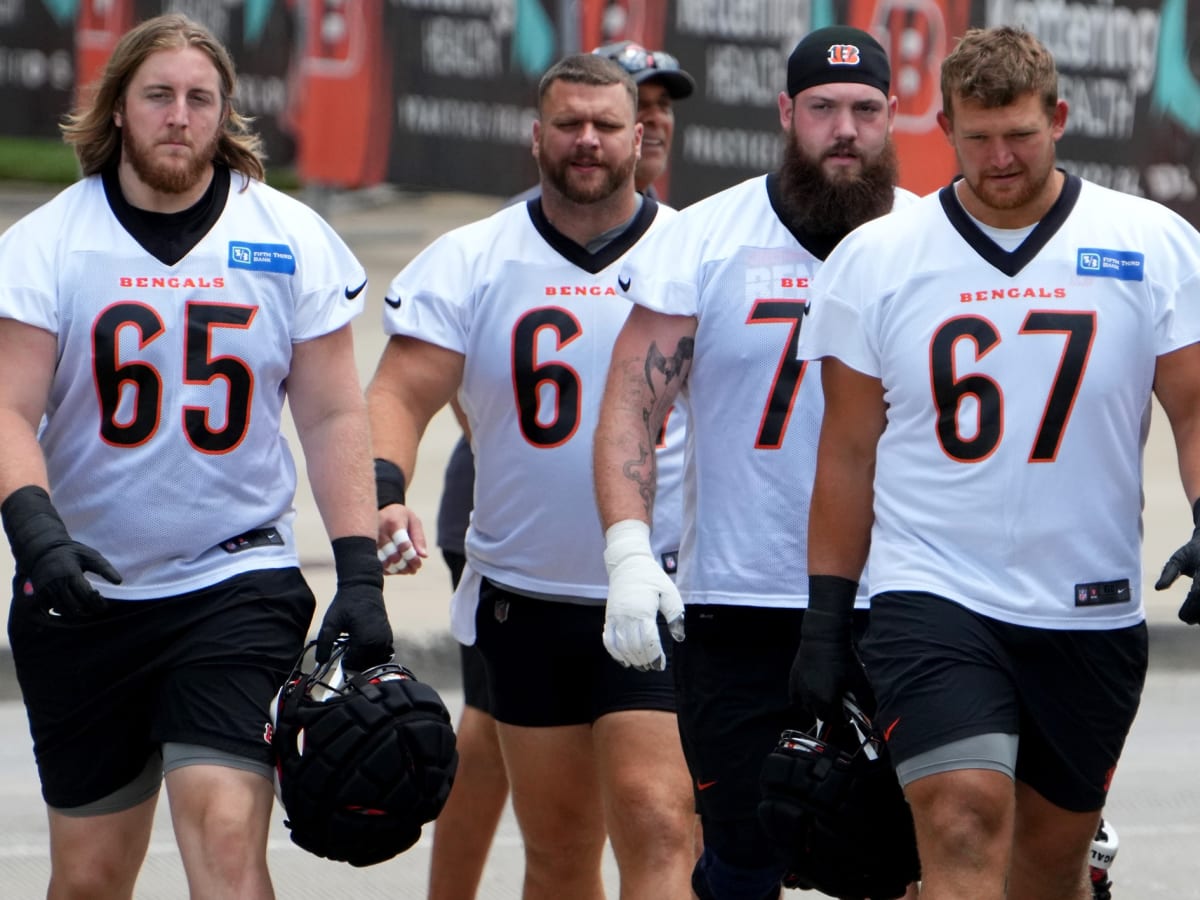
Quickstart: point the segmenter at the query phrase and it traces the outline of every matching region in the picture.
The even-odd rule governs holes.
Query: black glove
[[[1193,520],[1195,527],[1192,537],[1169,558],[1155,584],[1155,590],[1163,590],[1170,586],[1181,574],[1193,578],[1193,582],[1185,599],[1178,612],[1179,619],[1188,624],[1200,624],[1200,583],[1195,579],[1200,567],[1200,498],[1193,506]]]
[[[35,600],[47,611],[52,610],[64,616],[81,617],[95,614],[107,608],[107,602],[84,577],[85,572],[94,572],[113,584],[120,584],[123,578],[99,552],[72,539],[46,491],[37,485],[27,485],[13,492],[0,506],[0,515],[11,546],[18,573],[32,582]]]
[[[810,575],[808,607],[804,615],[800,644],[791,668],[789,686],[792,700],[824,721],[839,720],[842,708],[842,699],[847,692],[860,690],[865,683],[865,676],[853,645],[853,612],[857,582],[837,576]]]
[[[316,661],[321,664],[329,659],[335,641],[342,632],[349,636],[349,644],[344,661],[346,668],[358,671],[389,661],[393,653],[393,636],[383,600],[383,571],[377,555],[375,542],[372,538],[355,536],[335,539],[332,543],[338,584],[337,591],[323,621],[317,638]]]

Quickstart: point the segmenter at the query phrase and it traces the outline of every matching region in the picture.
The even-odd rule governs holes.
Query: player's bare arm
[[[654,559],[649,544],[657,477],[655,445],[666,415],[690,369],[697,323],[695,317],[667,316],[634,305],[615,343],[593,447],[593,465],[598,509],[606,535],[605,563],[610,577],[603,644],[620,664],[645,670],[665,668],[665,656],[654,622],[661,611],[676,641],[684,639],[683,604],[676,587]]]
[[[28,578],[36,600],[47,610],[53,608],[57,615],[88,616],[106,607],[106,602],[85,578],[85,572],[94,572],[113,584],[121,582],[121,574],[96,550],[72,539],[51,500],[44,454],[36,436],[47,402],[57,361],[57,338],[47,331],[10,319],[0,319],[0,429],[5,436],[0,446],[0,514],[18,571]]]
[[[859,372],[830,356],[821,361],[825,411],[820,434],[808,528],[809,600],[798,649],[789,678],[789,690],[795,700],[824,720],[838,714],[843,696],[848,690],[857,694],[861,686],[861,667],[857,664],[852,639],[852,615],[857,587],[867,560],[873,516],[873,489],[877,443],[887,421],[881,381]]]
[[[389,340],[366,393],[371,430],[372,457],[392,462],[402,471],[406,484],[413,478],[420,440],[433,416],[453,398],[462,380],[464,355],[427,342],[403,336],[393,336]],[[378,511],[377,540],[380,547],[390,551],[384,561],[387,572],[394,574],[411,574],[417,571],[428,554],[428,545],[421,521],[406,505],[391,504]]]
[[[456,421],[461,429],[465,438],[469,442],[471,435],[470,426],[467,417],[456,396],[451,399],[449,406],[455,417]]]
[[[294,346],[288,385],[289,403],[303,450],[313,495],[332,544],[338,587],[318,633],[316,654],[319,662],[329,658],[338,634],[349,634],[348,665],[356,669],[386,661],[392,655],[392,631],[383,602],[381,569],[374,553],[375,495],[365,401],[358,378],[350,324],[335,331]]]
[[[1178,613],[1180,619],[1189,624],[1200,624],[1200,583],[1195,579],[1200,570],[1200,344],[1193,344],[1157,358],[1154,386],[1154,391],[1169,420],[1175,440],[1181,479],[1188,502],[1191,506],[1195,528],[1191,538],[1169,558],[1155,585],[1156,590],[1163,590],[1171,586],[1180,575],[1192,577],[1193,581]]]
[[[1200,496],[1200,344],[1193,344],[1157,358],[1154,391],[1170,422],[1176,445],[1181,478],[1189,504],[1193,504]]]
[[[295,345],[288,383],[289,403],[303,449],[313,494],[330,539],[348,536],[373,536],[375,532],[374,480],[370,465],[370,447],[365,404],[354,360],[351,326],[347,325],[332,333]]]
[[[825,411],[819,441],[815,480],[810,511],[808,555],[810,573],[836,576],[858,582],[866,562],[873,516],[873,490],[876,448],[886,421],[886,408],[881,381],[856,371],[830,356],[821,361]]]
[[[0,319],[0,432],[5,436],[0,445],[0,499],[6,498],[11,492],[25,485],[37,485],[45,488],[48,484],[43,455],[36,439],[37,428],[46,405],[56,360],[56,340],[54,335],[41,329],[10,319]]]
[[[656,482],[655,445],[667,414],[689,372],[693,356],[696,318],[664,315],[635,305],[615,344],[594,444],[594,464],[598,505],[604,527],[627,518],[651,522]]]

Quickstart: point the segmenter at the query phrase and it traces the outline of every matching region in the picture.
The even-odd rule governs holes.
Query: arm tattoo
[[[650,388],[651,400],[641,411],[645,431],[639,437],[637,458],[628,460],[623,467],[624,476],[637,484],[648,516],[652,511],[657,483],[656,460],[654,450],[662,435],[651,433],[653,423],[664,422],[669,409],[667,405],[664,388],[676,381],[686,377],[694,354],[694,338],[685,337],[680,340],[671,357],[664,355],[655,343],[651,343],[645,359],[644,372],[646,383]]]

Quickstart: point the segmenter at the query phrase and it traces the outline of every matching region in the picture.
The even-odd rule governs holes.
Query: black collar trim
[[[572,264],[592,275],[602,271],[622,256],[639,241],[653,223],[660,205],[648,196],[643,196],[641,208],[627,228],[597,253],[592,254],[556,229],[549,221],[542,210],[540,197],[531,198],[526,205],[531,221],[538,232],[554,250]]]
[[[191,208],[175,213],[161,213],[140,209],[131,205],[121,191],[116,166],[105,169],[101,175],[109,206],[118,222],[149,254],[168,266],[173,266],[190,253],[211,229],[224,211],[231,184],[230,170],[224,164],[216,163],[212,180],[204,195]]]
[[[1048,212],[1015,250],[1007,252],[988,236],[967,213],[955,195],[955,185],[959,177],[939,191],[939,200],[950,223],[965,241],[988,263],[1007,276],[1013,277],[1032,261],[1063,225],[1073,210],[1081,191],[1082,183],[1079,177],[1065,173],[1066,177],[1060,194]]]

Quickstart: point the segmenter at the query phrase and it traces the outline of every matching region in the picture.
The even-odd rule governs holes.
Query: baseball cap
[[[663,51],[651,51],[633,41],[621,41],[598,47],[591,52],[613,60],[633,76],[635,83],[640,84],[647,81],[657,81],[663,84],[672,99],[682,99],[691,95],[696,87],[692,76],[680,68],[678,60],[673,56]]]
[[[787,92],[789,97],[793,97],[802,91],[821,84],[850,82],[870,85],[888,96],[890,87],[890,65],[885,51],[876,39],[866,32],[850,26],[836,25],[812,31],[797,44],[788,59],[787,70]]]

